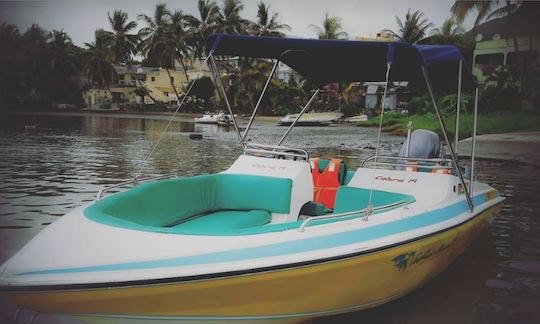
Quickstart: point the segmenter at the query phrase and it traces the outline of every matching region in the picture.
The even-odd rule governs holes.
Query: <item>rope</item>
[[[371,177],[369,197],[368,204],[368,211],[373,211],[372,198],[374,178],[374,174],[377,164],[378,155],[382,130],[383,119],[385,107],[386,96],[388,88],[389,80],[389,73],[392,64],[388,63],[386,72],[385,81],[385,85],[383,95],[381,102],[381,110],[380,119],[377,138],[375,155],[374,162],[371,173]],[[366,220],[368,216],[369,216],[366,212]]]
[[[196,78],[190,85],[181,101],[177,105],[177,107],[167,124],[163,130],[160,134],[157,141],[156,141],[151,150],[144,160],[142,162],[143,164],[148,161],[153,154],[157,147],[160,143],[165,134],[175,118],[179,110],[182,106],[189,95],[194,85],[200,78]],[[204,64],[207,64],[208,60],[213,55],[211,51],[209,54],[201,65],[201,73]],[[142,171],[135,177],[136,179],[141,175]]]

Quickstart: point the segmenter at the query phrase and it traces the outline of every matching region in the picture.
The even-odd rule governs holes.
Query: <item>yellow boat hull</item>
[[[14,292],[9,294],[10,299],[17,304],[39,312],[79,314],[120,315],[128,317],[166,317],[186,319],[283,319],[296,320],[363,309],[379,305],[402,296],[424,284],[443,270],[461,254],[478,234],[486,227],[489,219],[501,208],[494,206],[460,226],[415,241],[378,251],[337,260],[291,268],[219,278],[154,285],[76,290],[25,292]]]

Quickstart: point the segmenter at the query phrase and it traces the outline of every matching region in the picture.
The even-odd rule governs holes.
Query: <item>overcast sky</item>
[[[439,27],[450,14],[450,9],[454,1],[446,0],[373,0],[369,1],[355,0],[265,0],[270,6],[271,11],[279,12],[281,22],[290,25],[293,29],[287,34],[304,37],[316,37],[316,33],[308,26],[312,24],[321,25],[325,12],[341,18],[344,30],[348,33],[350,38],[357,36],[373,37],[381,30],[387,28],[396,30],[395,16],[404,17],[408,9],[415,10],[419,9],[425,13],[425,17]],[[138,14],[144,13],[151,15],[156,3],[166,3],[170,10],[180,9],[187,13],[197,16],[197,0],[163,1],[18,1],[0,2],[0,21],[18,25],[22,33],[32,24],[37,23],[46,30],[63,29],[70,36],[75,44],[80,45],[93,40],[95,29],[100,28],[110,29],[106,14],[116,9],[126,11],[131,19],[136,20]],[[244,7],[243,16],[248,19],[255,20],[258,0],[244,0]],[[464,25],[467,30],[472,26],[472,20],[469,16]],[[138,21],[140,28],[143,22]],[[217,0],[218,5],[223,1]]]

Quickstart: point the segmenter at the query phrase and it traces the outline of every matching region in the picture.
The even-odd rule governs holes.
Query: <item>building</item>
[[[116,83],[111,85],[108,89],[102,87],[90,86],[83,93],[83,98],[88,108],[100,108],[104,106],[108,106],[112,103],[119,104],[139,104],[143,102],[149,104],[154,103],[154,99],[168,105],[175,105],[178,99],[175,92],[174,86],[179,95],[183,94],[188,84],[187,77],[191,80],[205,76],[211,76],[209,68],[199,60],[193,60],[186,68],[186,72],[182,69],[177,68],[168,70],[164,68],[156,67],[146,67],[135,65],[131,66],[121,65],[114,65],[118,78]],[[141,84],[140,82],[144,83],[146,90],[151,94],[143,97],[138,95],[137,89]]]
[[[484,83],[492,70],[499,66],[517,64],[514,42],[514,36],[518,41],[518,48],[521,59],[525,65],[537,64],[540,63],[538,53],[540,49],[540,29],[537,21],[540,16],[540,4],[531,2],[524,2],[518,10],[510,16],[491,20],[480,25],[472,31],[472,35],[475,39],[476,43],[473,55],[473,73],[480,82]]]

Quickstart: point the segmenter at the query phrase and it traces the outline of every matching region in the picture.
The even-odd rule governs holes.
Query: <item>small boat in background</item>
[[[339,119],[343,117],[343,114],[338,112],[321,112],[319,113],[315,112],[303,114],[300,118],[296,123],[295,126],[327,126],[331,124]],[[298,116],[298,114],[289,114],[280,120],[279,123],[280,126],[290,126],[295,120]]]
[[[346,118],[345,121],[345,122],[350,123],[354,123],[366,121],[369,119],[368,116],[369,115],[363,114],[362,115],[358,115]]]
[[[194,122],[197,123],[215,124],[219,124],[220,120],[222,121],[226,120],[230,120],[230,115],[222,112],[218,112],[220,113],[207,113],[202,116],[203,117],[194,118]]]

